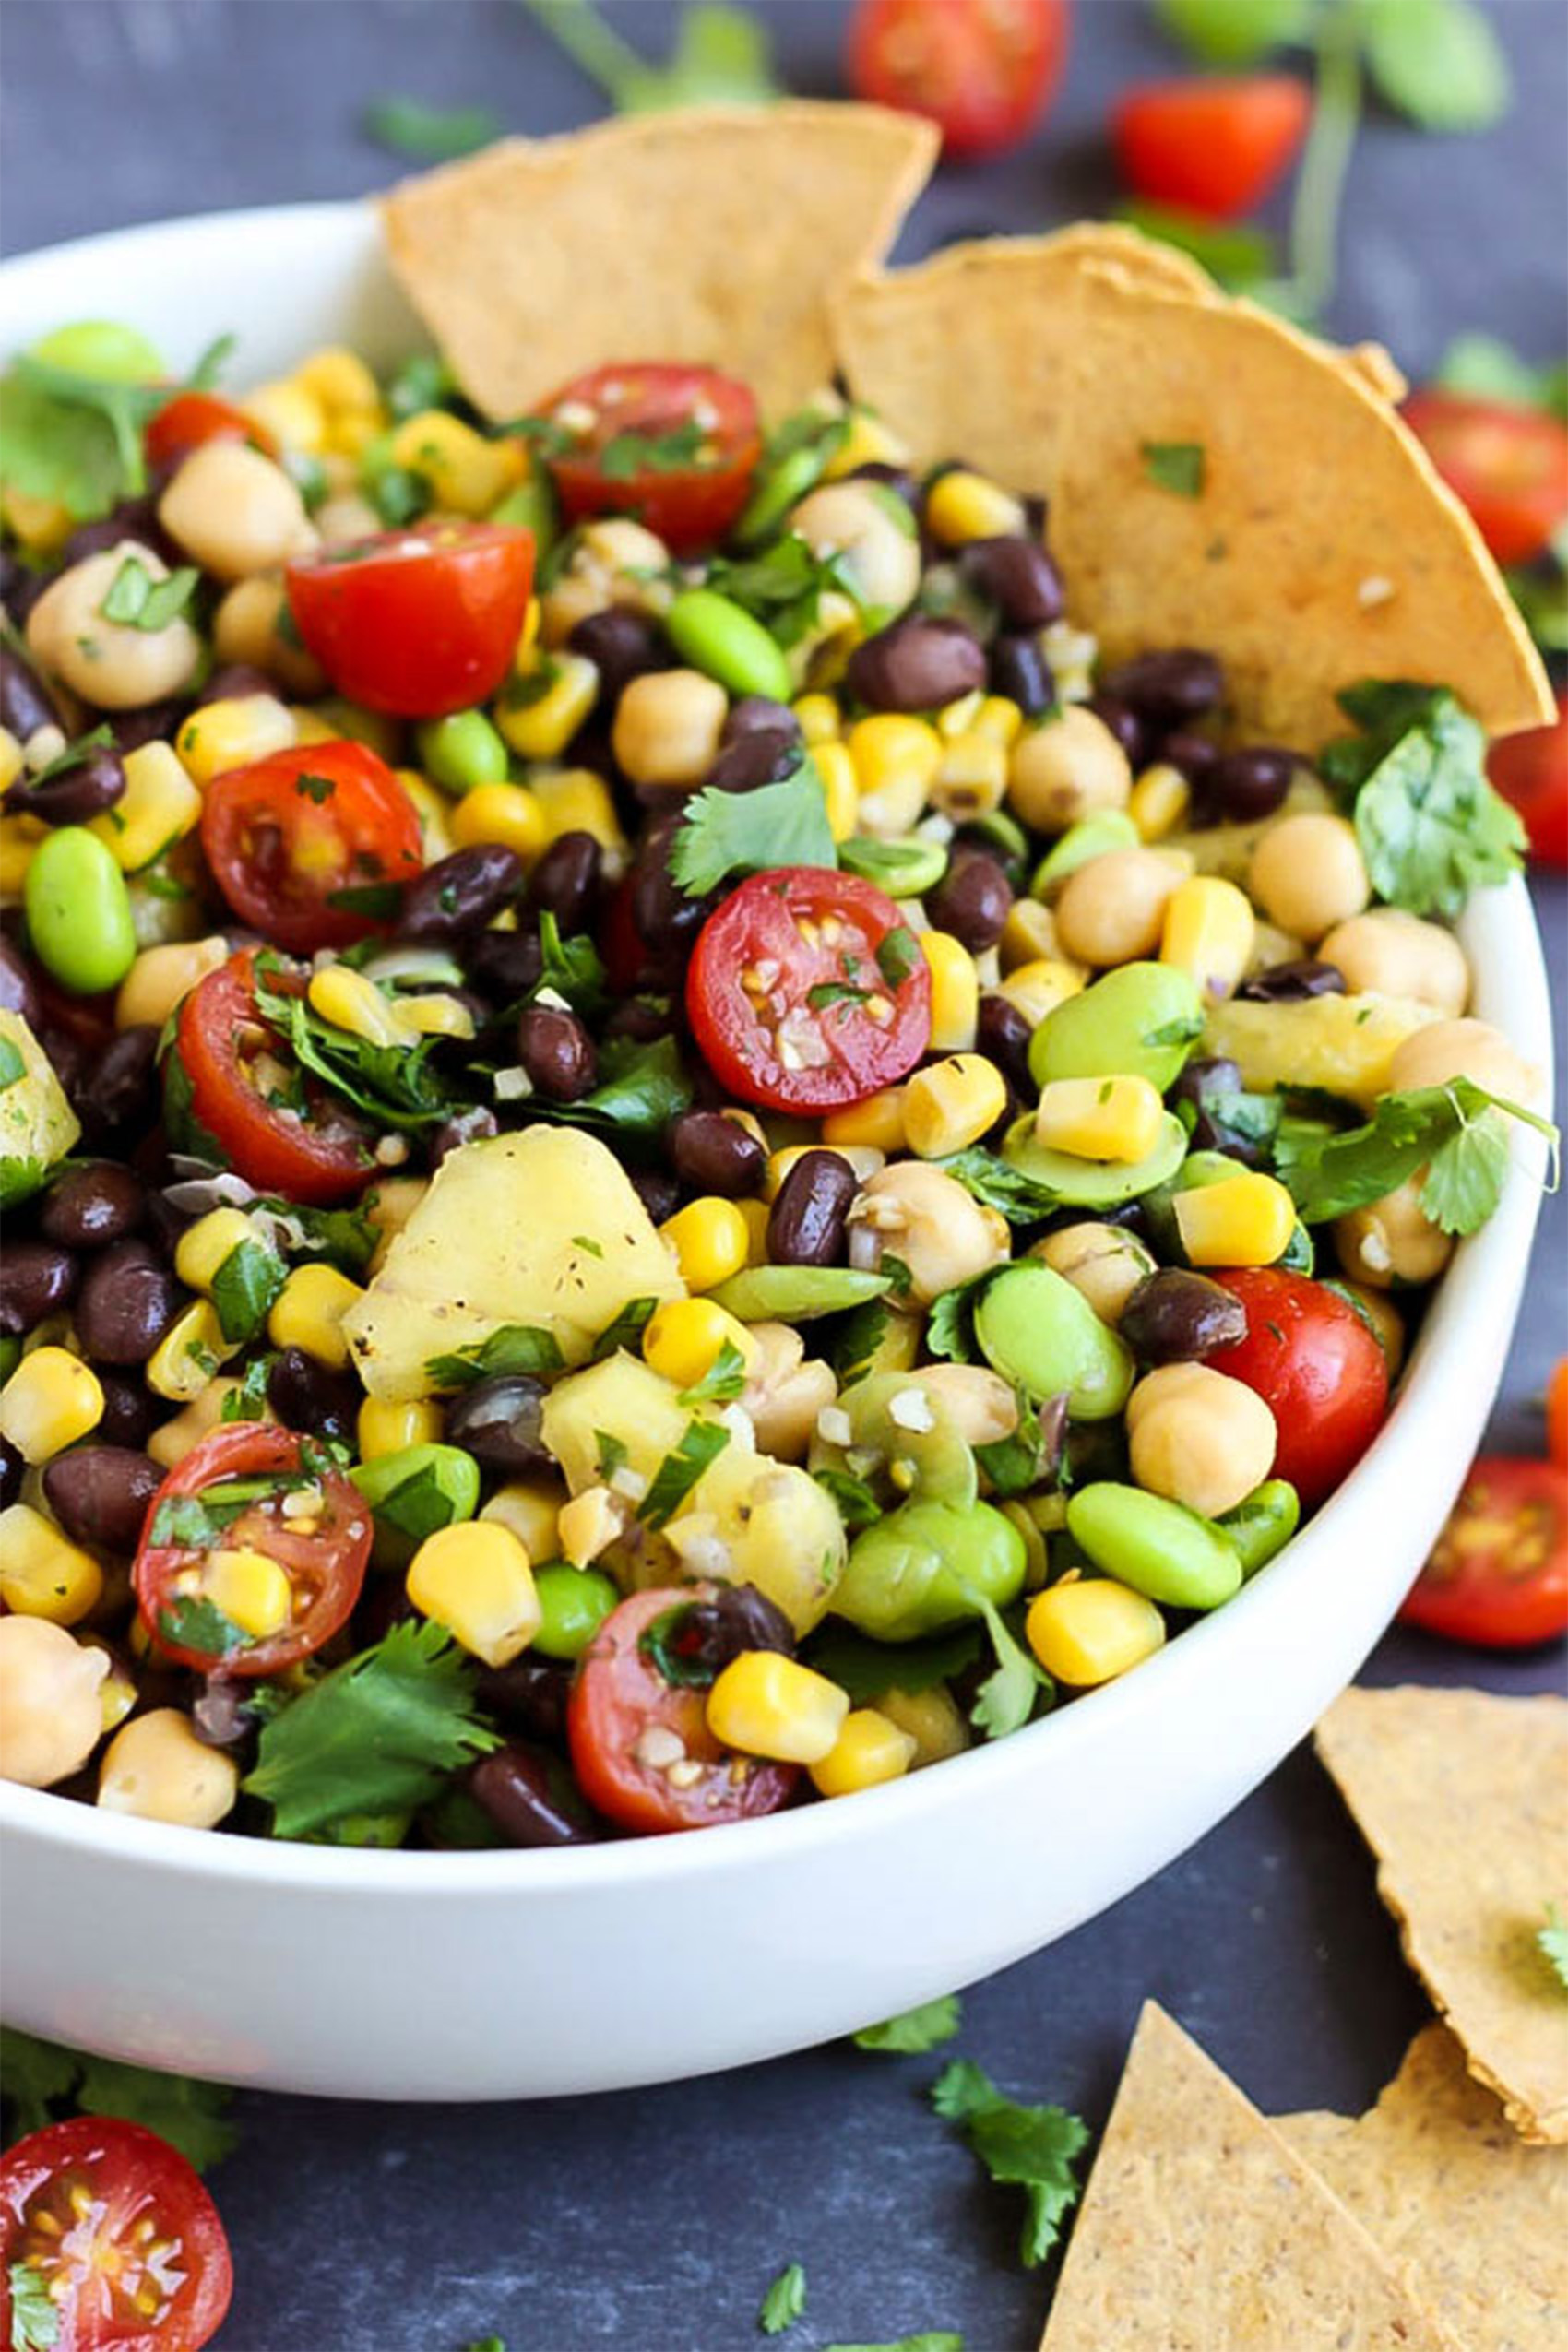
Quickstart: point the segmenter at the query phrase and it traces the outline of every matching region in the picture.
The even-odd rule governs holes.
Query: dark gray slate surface
[[[244,2144],[213,2182],[234,2243],[239,2285],[224,2352],[454,2352],[493,2330],[513,2352],[731,2352],[754,2342],[758,2299],[783,2262],[802,2258],[811,2279],[808,2322],[787,2344],[878,2341],[925,2327],[962,2328],[968,2352],[1023,2352],[1038,2341],[1045,2292],[1015,2264],[1015,2197],[991,2189],[920,2096],[936,2064],[832,2049],[697,2084],[582,2102],[428,2109],[243,2097]],[[596,112],[593,94],[508,0],[6,0],[0,14],[0,234],[7,251],[186,210],[362,192],[395,170],[356,130],[363,101],[390,90],[441,103],[488,101],[519,130],[566,128]],[[1363,2106],[1393,2071],[1424,2009],[1375,1895],[1368,1855],[1305,1751],[1187,1856],[1102,1918],[968,1996],[962,2046],[1018,2096],[1061,2100],[1101,2121],[1139,2002],[1151,1994],[1170,2007],[1265,2108]],[[1336,332],[1384,337],[1418,375],[1458,328],[1488,328],[1543,359],[1564,343],[1568,23],[1559,0],[1503,0],[1494,8],[1520,84],[1508,126],[1484,140],[1431,139],[1380,119],[1357,152]],[[1099,130],[1111,90],[1173,63],[1136,0],[1081,0],[1069,80],[1046,135],[1004,165],[944,173],[907,232],[909,254],[978,228],[1031,228],[1104,208],[1115,194]],[[1531,1290],[1492,1431],[1499,1444],[1538,1445],[1536,1399],[1564,1337],[1564,1206],[1545,1213]],[[1497,1661],[1395,1634],[1377,1652],[1366,1679],[1478,1681],[1512,1692],[1561,1685],[1562,1654]],[[845,10],[833,0],[770,6],[793,88],[829,90]],[[651,52],[665,37],[671,12],[659,0],[612,12]],[[1537,891],[1557,972],[1563,968],[1565,893],[1559,883]]]

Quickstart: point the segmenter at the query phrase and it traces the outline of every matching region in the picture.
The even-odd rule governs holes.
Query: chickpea
[[[790,525],[821,556],[838,554],[847,585],[861,605],[876,608],[888,621],[909,607],[921,584],[920,541],[911,525],[906,529],[871,483],[843,480],[814,490],[792,510]]]
[[[1435,1021],[1413,1033],[1401,1043],[1391,1061],[1388,1084],[1394,1091],[1441,1086],[1460,1075],[1508,1100],[1529,1104],[1542,1091],[1540,1073],[1520,1056],[1495,1026],[1476,1017]]]
[[[1342,817],[1316,812],[1303,812],[1285,816],[1264,831],[1253,854],[1248,879],[1249,893],[1273,923],[1308,942],[1316,942],[1334,927],[1360,913],[1370,902],[1371,885],[1353,826]]]
[[[676,669],[635,676],[624,689],[617,706],[612,731],[612,749],[624,772],[636,785],[687,788],[702,782],[717,756],[729,701],[722,686],[695,670]]]
[[[0,1778],[33,1788],[47,1788],[71,1775],[87,1761],[102,1732],[102,1713],[100,1688],[111,1667],[107,1654],[78,1643],[65,1628],[40,1617],[7,1615],[0,1619]]]
[[[759,1450],[781,1461],[802,1461],[807,1453],[820,1410],[835,1402],[838,1387],[831,1368],[822,1360],[804,1360],[804,1343],[800,1332],[786,1324],[764,1321],[748,1326],[757,1350],[741,1402],[753,1422]]]
[[[1158,1368],[1137,1382],[1128,1400],[1126,1414],[1133,1476],[1140,1486],[1212,1519],[1233,1508],[1267,1478],[1276,1452],[1277,1428],[1271,1408],[1252,1388],[1203,1364],[1177,1363]]]
[[[282,578],[274,573],[257,574],[238,582],[226,592],[213,617],[213,647],[217,663],[257,666],[278,680],[291,696],[309,698],[325,693],[327,682],[324,670],[303,647],[291,643],[280,628],[288,606]]]
[[[1390,1385],[1396,1380],[1403,1365],[1406,1350],[1406,1336],[1403,1317],[1397,1306],[1386,1292],[1347,1280],[1341,1287],[1372,1327],[1384,1357]]]
[[[1110,967],[1157,955],[1160,944],[1166,907],[1174,891],[1192,871],[1192,861],[1184,852],[1140,848],[1109,850],[1081,865],[1069,876],[1055,909],[1058,937],[1064,955],[1094,967]]]
[[[102,1758],[96,1802],[102,1809],[188,1827],[213,1828],[232,1811],[238,1794],[239,1769],[232,1758],[199,1740],[187,1716],[179,1709],[165,1706],[131,1718],[115,1734]]]
[[[1431,1282],[1443,1271],[1454,1251],[1454,1241],[1427,1216],[1420,1203],[1424,1170],[1379,1199],[1336,1220],[1333,1229],[1336,1252],[1345,1272],[1355,1280],[1377,1289]]]
[[[875,1266],[885,1249],[903,1262],[910,1275],[909,1304],[927,1307],[942,1293],[1004,1262],[1009,1253],[1009,1228],[998,1213],[977,1203],[956,1181],[932,1164],[901,1160],[880,1170],[863,1186],[849,1213],[851,1264]]]
[[[1396,908],[1373,908],[1335,926],[1320,943],[1319,956],[1341,970],[1348,992],[1384,993],[1431,1004],[1448,1016],[1461,1014],[1468,994],[1469,974],[1463,951],[1450,931]]]
[[[1132,790],[1132,768],[1120,742],[1096,713],[1075,703],[1037,727],[1025,729],[1016,740],[1010,757],[1007,799],[1013,812],[1024,825],[1041,832],[1061,832],[1086,815],[1126,807]]]
[[[1012,1436],[1018,1424],[1017,1398],[1010,1384],[985,1366],[943,1362],[922,1367],[915,1378],[941,1420],[950,1424],[969,1446],[986,1445]]]
[[[160,523],[194,561],[223,581],[232,582],[276,567],[314,549],[318,540],[297,487],[282,468],[246,444],[233,439],[215,439],[200,445],[183,461],[162,495],[157,510]]]
[[[120,987],[115,1003],[115,1025],[119,1029],[148,1023],[159,1028],[187,993],[204,978],[227,961],[231,951],[229,942],[220,933],[187,943],[163,944],[142,949]]]
[[[191,683],[201,659],[201,640],[184,614],[178,614],[161,629],[148,631],[105,619],[101,609],[124,564],[134,560],[154,582],[167,579],[170,571],[158,553],[129,538],[69,567],[48,586],[31,607],[25,625],[28,647],[40,665],[94,707],[114,710],[131,708],[176,694]]]
[[[1044,1238],[1030,1252],[1073,1284],[1104,1323],[1115,1327],[1134,1289],[1158,1267],[1152,1253],[1134,1234],[1115,1226],[1090,1220],[1065,1227]]]
[[[578,622],[617,606],[658,615],[668,610],[673,592],[667,576],[671,561],[669,549],[659,536],[633,520],[616,517],[585,524],[573,548],[564,571],[540,597],[540,636],[547,649],[563,647]]]
[[[158,1426],[148,1440],[146,1450],[151,1458],[166,1470],[175,1467],[202,1440],[221,1424],[223,1406],[231,1394],[237,1392],[241,1384],[237,1378],[220,1376],[210,1381],[180,1412]],[[256,1414],[247,1414],[247,1418],[273,1419],[268,1408]]]
[[[350,488],[327,498],[316,509],[313,519],[323,545],[329,547],[350,546],[377,534],[386,527],[381,517],[370,502]]]

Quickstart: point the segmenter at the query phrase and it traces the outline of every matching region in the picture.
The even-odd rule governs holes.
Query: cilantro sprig
[[[1334,740],[1319,754],[1319,770],[1348,802],[1369,876],[1383,900],[1418,915],[1456,916],[1474,889],[1504,881],[1522,867],[1526,838],[1519,817],[1487,780],[1485,732],[1447,689],[1402,681],[1363,680],[1336,697],[1361,732]]]
[[[998,2090],[983,2068],[969,2060],[955,2060],[943,2072],[930,2092],[936,2113],[961,2126],[970,2147],[995,2183],[1023,2187],[1028,2201],[1019,2254],[1026,2268],[1038,2265],[1057,2241],[1063,2221],[1082,2192],[1073,2165],[1087,2144],[1089,2133],[1080,2119],[1057,2106],[1016,2104]]]
[[[765,2295],[758,2315],[759,2332],[773,2337],[786,2332],[803,2316],[806,2303],[806,2273],[800,2262],[791,2262],[777,2275]]]
[[[748,11],[735,6],[710,4],[687,6],[679,18],[674,46],[665,65],[652,65],[614,30],[589,0],[522,0],[586,75],[606,93],[616,112],[635,113],[702,103],[765,103],[778,95],[767,31]]]
[[[141,494],[148,483],[142,436],[151,417],[180,391],[209,388],[232,348],[234,339],[226,334],[205,351],[185,384],[110,381],[22,353],[0,379],[0,474],[19,493],[63,505],[75,518],[87,519],[105,514],[123,498]]]
[[[868,2051],[895,2054],[923,2054],[949,2041],[958,2033],[962,2020],[962,2002],[957,1994],[946,1994],[858,2032],[852,2037],[855,2047]]]
[[[731,874],[783,866],[837,867],[837,860],[821,780],[806,760],[790,777],[742,794],[706,789],[689,800],[670,852],[670,872],[687,897],[703,897]]]
[[[1506,1118],[1519,1120],[1546,1137],[1556,1154],[1557,1131],[1550,1122],[1461,1076],[1439,1087],[1400,1091],[1381,1097],[1371,1120],[1356,1129],[1325,1135],[1313,1127],[1283,1127],[1276,1145],[1276,1167],[1306,1224],[1325,1223],[1380,1199],[1425,1167],[1420,1206],[1443,1231],[1461,1236],[1477,1230],[1493,1212],[1500,1198],[1508,1161]]]
[[[0,2077],[11,2123],[10,2136],[19,2137],[44,2127],[67,2109],[140,2123],[171,2143],[199,2172],[219,2162],[235,2144],[239,2133],[225,2115],[232,2093],[226,2086],[93,2055],[8,2027],[0,2027]]]

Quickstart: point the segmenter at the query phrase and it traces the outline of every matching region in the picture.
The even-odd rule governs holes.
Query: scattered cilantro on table
[[[239,2134],[224,2115],[232,2093],[225,2086],[92,2055],[8,2027],[0,2026],[0,2082],[10,2116],[12,2136],[22,2137],[57,2120],[65,2109],[135,2122],[153,2131],[176,2148],[198,2172],[219,2162],[234,2144]]]
[[[767,32],[747,8],[700,3],[683,7],[678,21],[674,44],[666,65],[652,65],[618,33],[588,0],[521,0],[588,77],[605,92],[616,112],[634,113],[699,104],[764,104],[779,94]]]
[[[964,2339],[960,2334],[951,2331],[930,2331],[877,2345],[836,2343],[824,2347],[824,2352],[964,2352]]]
[[[1019,2254],[1026,2268],[1037,2265],[1058,2240],[1062,2222],[1082,2191],[1072,2164],[1088,2144],[1089,2132],[1080,2119],[1057,2106],[1015,2104],[998,2091],[982,2067],[968,2060],[952,2061],[932,2086],[929,2097],[938,2115],[961,2126],[973,2152],[996,2183],[1021,2186],[1026,2192],[1027,2210]]]
[[[790,2262],[778,2275],[767,2289],[759,2310],[757,2325],[760,2333],[769,2336],[776,2336],[789,2331],[803,2314],[806,2301],[806,2274],[800,2262]]]
[[[503,131],[502,120],[488,106],[466,105],[446,109],[434,107],[409,96],[389,95],[372,101],[363,111],[362,125],[366,137],[392,152],[418,161],[437,162],[468,155],[495,140]]]
[[[959,1995],[948,1993],[853,2035],[855,2047],[870,2051],[906,2055],[924,2054],[953,2038],[961,2027],[962,2006]]]

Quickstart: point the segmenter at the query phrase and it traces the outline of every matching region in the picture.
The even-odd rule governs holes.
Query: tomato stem
[[[1362,77],[1353,6],[1332,10],[1316,34],[1316,99],[1299,173],[1290,222],[1291,285],[1302,315],[1318,315],[1333,297],[1336,279],[1339,222],[1345,182],[1359,127],[1362,103]]]

